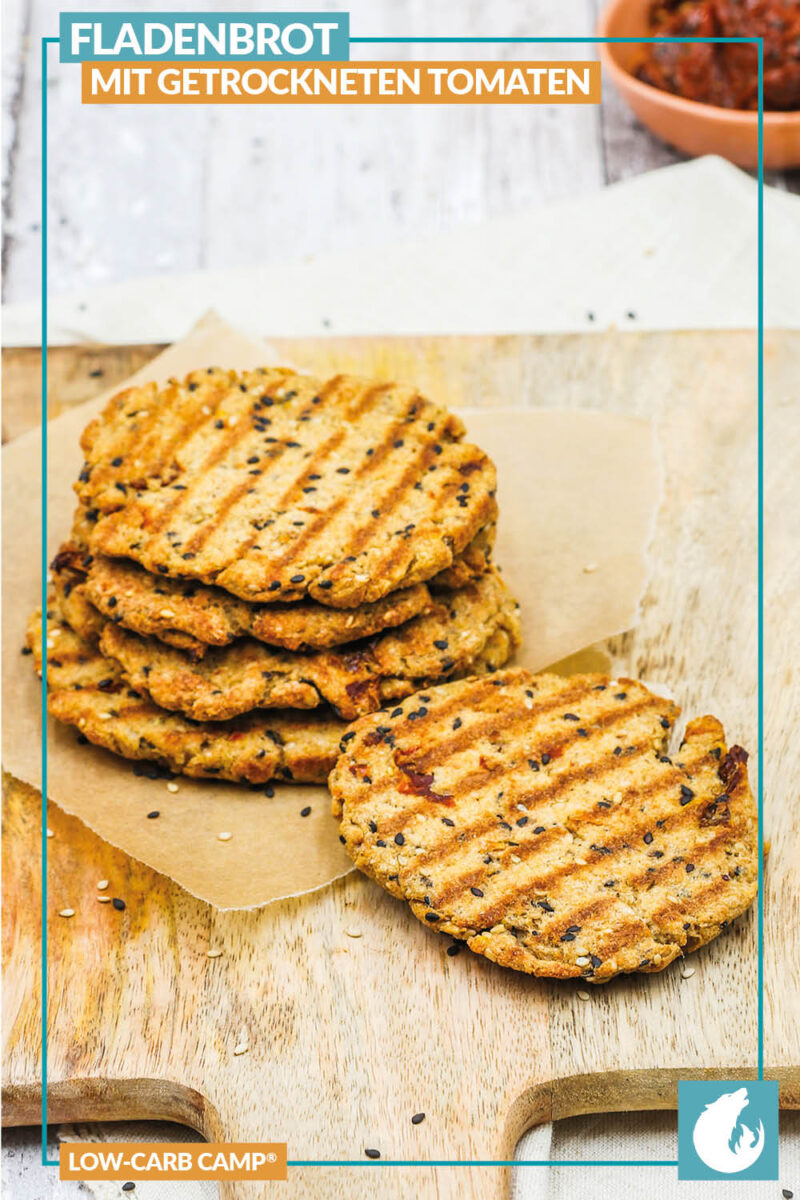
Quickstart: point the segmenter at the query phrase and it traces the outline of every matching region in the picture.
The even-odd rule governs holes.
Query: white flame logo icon
[[[720,1173],[729,1174],[742,1172],[752,1166],[762,1153],[765,1141],[763,1124],[759,1119],[757,1136],[749,1127],[739,1120],[740,1114],[749,1103],[747,1089],[742,1087],[733,1092],[722,1095],[715,1101],[707,1105],[695,1123],[693,1134],[693,1141],[696,1152],[707,1167]]]

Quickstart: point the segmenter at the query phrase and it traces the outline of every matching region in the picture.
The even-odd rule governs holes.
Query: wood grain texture
[[[677,964],[661,975],[618,980],[581,1002],[575,988],[515,976],[468,954],[445,956],[447,942],[419,926],[401,904],[355,874],[320,893],[254,913],[217,913],[98,839],[55,809],[50,816],[50,1109],[52,1120],[149,1116],[178,1119],[217,1139],[287,1139],[290,1159],[362,1159],[365,1146],[376,1146],[385,1158],[509,1158],[520,1132],[535,1122],[585,1112],[674,1106],[679,1076],[753,1074],[756,1048],[755,920],[752,913],[689,961],[696,974],[683,981]],[[284,341],[279,351],[317,373],[340,369],[407,379],[448,403],[582,406],[648,414],[657,422],[665,461],[666,491],[655,537],[652,579],[637,630],[591,651],[592,662],[673,685],[688,715],[711,709],[723,718],[731,739],[756,747],[756,471],[755,342],[752,334],[627,334],[502,338]],[[783,1104],[800,1106],[798,949],[797,824],[791,809],[799,757],[792,725],[799,689],[790,651],[799,593],[797,546],[797,377],[800,335],[776,334],[768,339],[768,429],[772,431],[768,502],[768,648],[780,657],[767,677],[767,835],[774,843],[767,870],[767,1069],[782,1082]],[[38,1119],[38,874],[36,793],[11,780],[6,788],[5,951],[5,1121],[19,1123]],[[391,1197],[503,1197],[509,1184],[503,1169],[386,1168],[381,1182]],[[367,1197],[375,1188],[369,1169],[293,1168],[288,1195]],[[26,352],[10,351],[4,364],[12,391],[33,396],[38,363]],[[130,350],[99,352],[105,387],[130,369]],[[96,901],[94,884],[103,877],[127,903],[123,914]],[[242,1200],[262,1194],[244,1184],[225,1193]],[[246,1028],[249,1053],[232,1055]],[[415,1111],[428,1113],[422,1126],[409,1124]],[[70,920],[55,915],[67,905],[77,910]],[[221,958],[207,959],[208,946],[225,950]]]
[[[282,109],[278,121],[258,107],[212,107],[82,106],[76,66],[58,65],[52,49],[48,79],[50,102],[50,271],[52,292],[72,292],[141,275],[284,262],[288,258],[415,237],[594,192],[602,186],[679,159],[641,127],[609,85],[600,110],[571,105],[544,108],[459,106],[434,110],[381,106]],[[4,282],[6,303],[38,297],[40,265],[40,37],[57,31],[57,0],[15,0],[4,23]],[[362,35],[582,36],[594,34],[599,0],[493,0],[490,16],[480,0],[350,0],[351,28]],[[378,47],[393,56],[592,57],[591,45],[424,47]],[[800,191],[800,171],[771,175],[770,184]],[[73,11],[92,10],[92,0],[75,0]],[[158,9],[160,0],[145,0],[138,9]],[[241,0],[242,10],[259,8],[255,0]],[[357,47],[353,56],[367,55],[373,48]]]

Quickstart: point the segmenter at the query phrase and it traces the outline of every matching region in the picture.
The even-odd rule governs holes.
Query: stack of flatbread
[[[461,420],[409,388],[339,376],[324,383],[288,370],[264,368],[244,373],[211,369],[193,372],[184,381],[129,389],[115,396],[82,435],[85,462],[75,486],[80,501],[70,540],[54,559],[46,638],[50,712],[97,745],[189,776],[258,782],[324,782],[333,766],[346,723],[388,707],[431,684],[490,672],[506,663],[520,640],[517,607],[491,560],[497,510],[495,468],[483,451],[465,441]],[[41,672],[41,612],[29,623],[28,642]]]

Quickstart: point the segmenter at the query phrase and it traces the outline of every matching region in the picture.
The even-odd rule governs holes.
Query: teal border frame
[[[354,44],[666,44],[671,43],[754,44],[758,53],[757,351],[758,447],[757,489],[758,511],[757,538],[757,645],[758,853],[757,940],[757,1004],[758,1080],[764,1079],[763,929],[764,925],[763,880],[764,740],[764,252],[764,169],[763,146],[764,111],[763,98],[764,54],[762,37],[693,37],[609,38],[588,35],[564,37],[444,37],[349,37]],[[47,638],[48,519],[46,482],[48,478],[47,347],[48,314],[47,57],[48,46],[59,43],[58,37],[41,38],[42,96],[41,145],[42,161],[41,214],[41,416],[42,433],[41,474],[42,521],[41,588],[43,646]],[[47,949],[47,658],[43,654],[41,688],[42,741],[41,830],[41,1024],[42,1047],[41,1078],[41,1165],[58,1166],[60,1160],[47,1157],[47,1014],[48,1010]],[[678,1160],[369,1160],[288,1160],[287,1167],[337,1166],[358,1167],[413,1166],[444,1167],[660,1166],[677,1168]]]

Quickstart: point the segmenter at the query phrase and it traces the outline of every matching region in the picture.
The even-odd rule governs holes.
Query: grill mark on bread
[[[613,752],[596,764],[583,764],[571,771],[556,775],[547,788],[537,789],[528,795],[539,800],[548,800],[571,784],[578,783],[587,778],[596,778],[604,774],[609,767],[616,768],[622,765]],[[496,769],[484,770],[462,777],[453,784],[448,784],[448,791],[456,799],[468,791],[473,791],[481,781],[488,781],[494,774],[502,776],[503,782],[514,778],[530,769],[526,760],[511,772],[504,768],[500,763]],[[647,700],[615,714],[620,719],[604,723],[601,732],[606,733],[613,729],[626,718],[647,710],[651,705]],[[387,831],[393,833],[405,828],[413,817],[426,810],[426,806],[422,804],[395,818],[396,829],[393,822],[386,824]],[[550,743],[552,757],[560,757],[566,748],[587,741],[577,735]],[[555,705],[542,706],[541,711],[551,711],[564,703],[564,697],[560,695]],[[414,759],[417,768],[435,765],[427,759]],[[371,801],[380,796],[380,790],[376,789],[368,796]],[[496,818],[492,821],[487,818],[484,832],[496,822]],[[471,837],[475,827],[460,832]],[[513,798],[515,803],[527,794]],[[454,842],[460,840],[454,835],[449,841]],[[518,714],[510,714],[513,720],[518,719]],[[442,749],[445,754],[447,750],[446,743]]]
[[[292,544],[285,554],[274,560],[276,572],[280,570],[297,555],[298,551],[305,548],[322,532],[328,527],[334,517],[353,501],[354,492],[343,493],[309,524]],[[353,472],[354,480],[362,480],[376,470],[386,458],[398,433],[404,428],[411,411],[419,403],[419,397],[415,395],[410,401],[403,416],[398,418],[387,431],[382,442],[376,447],[373,455]],[[378,385],[368,390],[367,395],[372,403],[376,394],[386,391],[390,385]],[[356,405],[356,412],[349,418],[354,421],[360,410],[365,411],[366,405]],[[280,498],[279,508],[290,501],[291,495]],[[336,436],[338,445],[344,438],[344,432],[339,432]],[[318,461],[313,471],[309,466],[309,474],[315,473],[321,463]],[[238,551],[249,549],[252,541]]]
[[[243,496],[251,493],[254,487],[253,477],[248,476],[230,490],[222,500],[217,502],[214,518],[205,521],[203,526],[187,544],[187,551],[197,553],[216,531],[223,526],[231,511]],[[343,430],[338,430],[318,448],[300,476],[296,478],[277,501],[275,507],[279,511],[297,495],[301,493],[302,487],[307,478],[341,442],[345,435]],[[238,423],[234,430],[237,435],[218,448],[203,465],[199,480],[231,451],[238,442],[251,433],[254,424],[252,420]],[[335,391],[341,376],[337,376],[326,384],[318,393],[322,405]],[[254,543],[259,534],[255,533],[236,547],[235,558],[246,552]],[[287,447],[285,443],[273,448],[270,458],[272,464],[285,455]],[[186,506],[195,494],[189,487],[185,492],[179,494],[179,503]],[[300,418],[310,415],[315,406],[309,401],[301,411]],[[269,392],[270,399],[276,398]]]
[[[578,863],[571,859],[542,875],[526,879],[524,885],[512,887],[509,892],[496,898],[491,905],[480,911],[474,919],[483,928],[498,924],[515,902],[534,889],[548,893],[563,879],[580,877],[593,872],[599,866],[603,866],[603,877],[611,877],[624,851],[632,849],[635,842],[651,829],[658,818],[670,823],[669,832],[689,823],[695,814],[688,808],[661,819],[650,813],[646,820],[630,826],[625,833],[603,841],[603,852],[578,847],[590,859],[585,863]],[[523,861],[540,853],[543,846],[558,840],[569,832],[564,825],[559,824],[548,828],[534,840],[520,842],[513,847],[514,854]],[[448,884],[443,893],[437,893],[434,903],[439,907],[456,899],[471,884],[458,879]],[[644,788],[629,789],[632,800],[645,799],[664,790],[664,780],[656,779]],[[643,872],[639,882],[650,884],[668,867],[675,865],[672,860],[651,872]],[[578,814],[570,817],[570,824],[591,823],[589,813],[583,822]],[[702,862],[703,850],[692,851],[694,863]],[[426,857],[420,856],[420,865],[431,865]],[[488,877],[487,872],[482,875],[484,883]],[[626,885],[631,881],[626,875]]]

